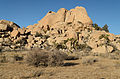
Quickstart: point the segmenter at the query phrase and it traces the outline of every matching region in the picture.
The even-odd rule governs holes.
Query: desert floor
[[[120,60],[116,60],[100,57],[89,56],[85,57],[81,58],[83,59],[71,60],[67,60],[63,61],[65,62],[64,66],[60,67],[39,67],[29,66],[26,64],[25,64],[21,61],[22,62],[10,63],[0,63],[0,79],[120,79]],[[92,63],[83,63],[86,62],[85,58],[96,58],[97,60],[96,62]]]

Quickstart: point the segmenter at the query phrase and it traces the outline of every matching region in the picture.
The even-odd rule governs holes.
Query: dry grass
[[[0,58],[2,62],[0,64],[0,79],[120,79],[120,61],[113,57],[114,58],[110,58],[108,57],[112,54],[113,56],[115,53],[101,55],[97,54],[91,54],[84,52],[79,52],[73,53],[68,56],[64,53],[61,52],[57,50],[47,50],[35,49],[31,51],[15,52],[4,52],[4,53],[0,55],[2,57]],[[20,61],[24,62],[24,58],[26,60],[27,64],[32,65],[34,66],[29,66],[23,63],[6,63],[8,62],[3,63],[3,61],[8,61],[8,59],[10,59],[12,58],[16,61]],[[57,67],[46,67],[47,66],[59,66]],[[66,60],[64,62],[64,59],[68,59]],[[39,67],[34,67],[36,66],[41,66]],[[21,58],[22,56],[23,58],[23,60]],[[28,58],[27,61],[26,59],[27,58]],[[62,67],[60,66],[63,65]],[[43,67],[44,65],[45,67]],[[118,55],[119,57],[119,54]]]
[[[13,51],[14,52],[2,52],[0,55],[0,63],[9,63],[7,62],[12,63],[13,63],[17,61],[22,61],[24,58],[22,53],[21,52],[17,52]]]
[[[63,65],[63,62],[65,58],[65,54],[64,54],[57,50],[47,50],[35,49],[29,52],[28,53],[26,58],[25,59],[27,64],[37,66],[59,66]]]
[[[90,56],[89,58],[89,56],[82,59],[82,64],[85,65],[91,65],[95,63],[96,62],[98,62],[98,59],[94,57]]]
[[[120,79],[120,65],[119,60],[115,60],[107,58],[105,58],[98,56],[85,56],[81,58],[83,59],[73,60],[65,60],[64,63],[65,63],[64,66],[54,67],[39,67],[29,66],[25,64],[13,63],[0,63],[0,79]],[[50,54],[46,56],[54,56],[59,51],[55,50],[38,50],[40,51],[36,50],[34,52],[37,51],[37,54],[42,51],[47,51],[47,53],[51,53],[55,52],[55,54],[51,55]],[[33,51],[32,49],[31,53],[33,53]],[[61,57],[65,57],[64,55]],[[9,51],[8,53],[10,53]],[[97,60],[99,61],[96,61]]]

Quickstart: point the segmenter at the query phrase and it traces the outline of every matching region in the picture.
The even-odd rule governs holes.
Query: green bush
[[[96,23],[94,25],[93,23],[93,27],[96,29],[94,30],[102,30],[101,26],[100,28]]]
[[[102,34],[99,38],[100,39],[104,38],[105,39],[109,42],[110,41],[108,37],[109,35]]]
[[[102,30],[107,31],[105,32],[109,32],[108,27],[108,25],[106,23],[103,28],[102,26]]]
[[[66,47],[66,43],[69,41],[71,41],[71,48],[74,48],[75,50],[82,49],[80,50],[89,49],[91,50],[91,46],[90,48],[87,44],[79,44],[77,39],[72,38],[68,38],[70,39],[64,40],[64,47]]]

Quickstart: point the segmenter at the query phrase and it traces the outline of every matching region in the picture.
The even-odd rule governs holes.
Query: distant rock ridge
[[[30,50],[34,48],[40,48],[45,49],[49,47],[50,48],[56,48],[60,50],[65,51],[72,52],[70,51],[81,50],[79,51],[86,50],[82,48],[89,48],[89,52],[98,53],[108,53],[108,52],[112,53],[113,51],[120,50],[120,35],[115,35],[108,32],[106,32],[102,30],[95,30],[94,26],[93,28],[93,23],[89,16],[88,15],[86,9],[83,7],[76,7],[76,8],[69,10],[63,8],[59,9],[56,13],[51,11],[47,13],[47,15],[36,24],[27,26],[26,28],[21,28],[16,24],[10,21],[4,20],[0,20],[0,47],[1,51],[16,50]]]
[[[27,26],[29,32],[30,30],[32,33],[39,32],[41,28],[42,29],[46,30],[48,27],[58,28],[56,27],[63,25],[61,26],[66,26],[66,29],[67,27],[68,29],[67,24],[72,24],[76,30],[85,30],[83,29],[87,28],[91,30],[95,28],[92,28],[93,21],[92,23],[92,21],[88,15],[85,8],[83,7],[78,7],[78,6],[74,9],[68,10],[64,8],[59,9],[56,13],[51,11],[46,14],[46,16],[39,21],[38,20],[38,24],[34,24],[34,25]]]
[[[16,24],[10,21],[4,20],[0,20],[0,30],[11,30],[11,31],[16,28],[16,29],[21,27]]]
[[[80,22],[84,24],[93,24],[92,20],[90,19],[87,13],[85,8],[83,7],[77,7],[74,9],[68,10],[64,8],[59,9],[57,12],[57,13],[51,11],[47,13],[45,17],[39,21],[38,22],[38,26],[47,26],[47,25],[51,26],[57,23],[62,22],[68,23],[75,22]]]

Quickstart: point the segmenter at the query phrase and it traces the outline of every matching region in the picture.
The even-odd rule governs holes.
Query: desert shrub
[[[0,51],[1,53],[3,48],[1,47],[0,47]]]
[[[120,39],[119,41],[118,39],[116,43],[120,43]],[[116,40],[116,39],[115,38],[115,40]]]
[[[0,63],[5,63],[6,61],[6,57],[1,55],[0,58]]]
[[[10,56],[2,55],[0,57],[0,62],[3,63],[9,63],[7,62],[13,63],[15,61],[14,57]]]
[[[96,62],[98,62],[98,59],[94,57],[86,57],[82,59],[82,64],[85,65],[91,65],[95,63]]]
[[[66,40],[64,40],[64,44],[65,44],[69,41],[73,42],[72,43],[78,40],[73,38],[69,38]]]
[[[36,37],[41,37],[44,36],[40,33],[36,32],[35,38]]]
[[[112,53],[116,53],[115,54],[120,56],[120,50],[117,50],[117,49]]]
[[[115,62],[114,67],[116,68],[120,68],[120,61],[116,61],[118,62]]]
[[[91,55],[95,56],[99,56],[103,58],[107,58],[115,60],[119,60],[120,58],[120,54],[118,50],[116,51],[115,51],[111,53],[103,53],[97,54],[99,53],[94,53]]]
[[[78,40],[73,38],[69,38],[71,39],[67,39],[67,40],[63,42],[66,44],[66,42],[71,41],[71,45],[73,49],[74,48],[76,50],[80,49],[81,50],[85,50],[90,49],[91,51],[92,48],[86,44],[79,44]]]
[[[79,44],[77,39],[72,38],[68,38],[70,39],[64,40],[64,42],[65,46],[67,42],[70,41],[71,43],[71,48],[73,48],[77,50],[78,49],[82,49],[86,47],[87,46]]]
[[[102,30],[107,31],[105,32],[109,32],[108,27],[108,25],[106,23],[103,28],[102,26]]]
[[[115,53],[111,53],[111,55],[110,53],[108,58],[116,60],[119,60],[120,59],[120,55]]]
[[[16,44],[20,44],[23,45],[27,43],[28,42],[24,39],[23,39],[16,41],[15,45]]]
[[[85,44],[80,44],[79,47],[81,50],[90,50],[93,49]]]
[[[49,55],[49,60],[48,65],[51,66],[59,66],[65,64],[63,62],[66,58],[67,56],[68,55],[64,53],[59,51],[60,50],[52,50],[50,54]]]
[[[108,37],[109,35],[102,34],[99,38],[100,39],[104,38],[105,39],[109,42],[110,41]]]
[[[79,52],[79,56],[83,57],[88,56],[90,56],[90,53],[92,52],[88,51],[84,50],[84,51]]]
[[[42,39],[43,37],[43,39],[47,39],[51,36],[47,35],[43,35]]]
[[[43,49],[45,50],[37,49],[35,49],[29,52],[28,53],[26,59],[26,63],[30,65],[39,66],[59,66],[63,65],[63,61],[65,58],[65,54],[64,54],[61,52],[57,50],[47,50]]]
[[[94,25],[93,23],[93,27],[96,29],[94,30],[102,30],[101,26],[100,28],[96,23]]]
[[[15,61],[19,61],[23,60],[23,56],[15,55],[14,57]]]
[[[80,58],[78,56],[74,56],[70,55],[66,57],[66,60],[78,60]]]
[[[104,58],[108,58],[110,54],[111,53],[101,53],[97,55]]]
[[[17,61],[22,61],[23,60],[23,56],[21,54],[14,52],[2,52],[4,53],[0,54],[0,62],[3,63],[9,63],[7,62],[11,63],[15,63]]]
[[[65,44],[61,43],[55,43],[54,41],[54,47],[57,49],[66,49],[67,48]]]
[[[70,42],[70,48],[70,49],[79,50],[88,50],[88,51],[92,50],[92,48],[86,44],[79,44],[78,40],[73,38],[70,38],[66,40],[65,39],[63,43],[55,43],[54,41],[54,47],[58,49],[65,49],[69,48],[68,46],[67,48],[67,42]]]
[[[43,72],[43,70],[38,71],[37,69],[36,71],[32,71],[30,75],[24,75],[19,78],[20,79],[29,79],[39,77],[46,74],[47,73]]]
[[[74,49],[79,50],[86,52],[89,52],[93,49],[91,47],[86,44],[77,44],[79,43],[75,44],[75,45]]]
[[[110,53],[114,53],[114,52],[118,54],[120,53],[120,49],[119,51],[116,46],[113,44],[109,42],[108,44],[107,42],[107,45],[113,47],[113,51]]]

